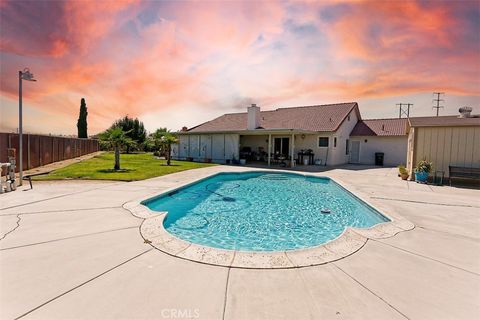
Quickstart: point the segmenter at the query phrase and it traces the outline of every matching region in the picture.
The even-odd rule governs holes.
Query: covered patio
[[[296,130],[270,130],[261,132],[255,131],[241,133],[239,139],[239,151],[240,159],[244,159],[247,162],[262,163],[269,166],[273,165],[277,165],[285,167],[294,167],[297,165],[324,165],[328,152],[328,147],[324,150],[318,149],[313,151],[312,146],[316,146],[317,133],[308,131]]]

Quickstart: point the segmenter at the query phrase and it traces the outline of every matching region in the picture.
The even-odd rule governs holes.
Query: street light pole
[[[19,164],[18,162],[19,170],[19,181],[18,185],[22,187],[23,181],[23,123],[22,118],[23,120],[22,107],[22,71],[19,71]]]
[[[27,67],[23,71],[19,71],[19,155],[18,157],[19,161],[18,165],[19,169],[19,181],[18,185],[22,187],[23,181],[23,121],[22,98],[22,80],[37,81],[33,77],[33,75]]]

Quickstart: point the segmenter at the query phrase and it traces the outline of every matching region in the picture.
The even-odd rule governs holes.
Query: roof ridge
[[[303,129],[314,131],[326,131],[333,132],[337,131],[340,125],[345,122],[349,114],[356,112],[358,119],[361,119],[357,102],[341,102],[343,103],[320,104],[305,106],[299,106],[260,111],[260,117],[263,121],[263,127],[268,128]],[[246,112],[240,112],[226,113],[189,129],[188,131],[198,132],[208,130],[224,131],[228,129],[241,130],[246,130],[248,111]],[[328,117],[324,115],[330,115],[330,121],[328,121]]]
[[[344,105],[355,104],[358,102],[344,102],[340,103],[323,104],[311,105],[300,106],[284,107],[279,107],[274,110],[268,110],[271,111],[276,111],[282,109],[292,109],[303,108],[320,107],[325,106]]]
[[[312,105],[299,106],[285,107],[279,107],[275,109],[271,110],[262,110],[259,112],[274,112],[283,109],[295,109],[304,108],[321,107],[326,106],[345,105],[354,104],[358,102],[343,102],[341,103],[322,104]],[[222,115],[224,115],[245,114],[249,112],[233,112],[229,113],[225,113]]]
[[[369,119],[363,119],[359,121],[365,121],[380,120],[408,120],[408,118],[373,118]]]
[[[241,114],[245,114],[248,112],[233,112],[229,113],[225,113],[218,117],[216,118],[222,117],[220,116],[228,115]]]

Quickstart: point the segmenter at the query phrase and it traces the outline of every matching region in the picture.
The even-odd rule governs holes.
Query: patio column
[[[271,160],[271,134],[269,134],[268,139],[268,148],[267,152],[268,156],[268,166],[270,166]]]
[[[292,169],[294,166],[294,135],[292,132],[291,139],[291,164],[290,162]]]

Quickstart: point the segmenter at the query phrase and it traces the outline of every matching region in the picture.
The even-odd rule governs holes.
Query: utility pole
[[[436,99],[433,99],[433,102],[436,102],[436,106],[431,107],[436,109],[436,115],[438,118],[439,114],[439,109],[444,107],[445,106],[440,106],[440,102],[443,101],[444,101],[444,99],[440,99],[441,95],[443,95],[446,93],[442,92],[434,92],[433,94],[437,96]]]
[[[402,115],[405,115],[409,119],[410,107],[413,107],[413,104],[411,103],[400,103],[395,105],[399,106],[399,118],[402,118]]]

